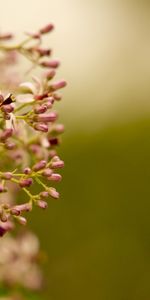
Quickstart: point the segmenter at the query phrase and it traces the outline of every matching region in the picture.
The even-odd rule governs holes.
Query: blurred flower
[[[37,238],[34,234],[30,233],[26,233],[20,236],[19,235],[16,239],[8,234],[4,238],[0,240],[0,247],[1,251],[0,260],[0,280],[1,284],[4,284],[9,286],[18,285],[25,288],[33,290],[37,290],[41,289],[43,280],[42,274],[40,269],[38,265],[39,247],[39,242]]]

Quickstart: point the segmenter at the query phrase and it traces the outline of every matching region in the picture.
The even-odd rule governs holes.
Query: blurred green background
[[[150,5],[148,1],[117,1],[105,0],[86,1],[64,0],[60,1],[44,0],[38,2],[34,0],[14,1],[5,0],[2,6],[3,13],[1,21],[2,29],[12,29],[20,34],[22,30],[36,29],[52,20],[56,25],[56,31],[47,42],[52,44],[56,54],[62,61],[62,66],[58,75],[67,79],[68,87],[64,92],[64,101],[58,105],[61,121],[65,122],[66,130],[59,152],[61,157],[65,160],[64,178],[58,189],[61,193],[61,201],[50,201],[48,210],[43,212],[36,210],[30,219],[30,228],[40,235],[41,247],[48,255],[48,259],[44,266],[46,282],[45,299],[54,300],[114,300],[145,300],[150,299],[150,187],[149,183],[150,177],[150,62],[149,58],[150,48]]]
[[[51,202],[48,210],[42,214],[37,212],[32,219],[32,227],[35,231],[39,232],[43,249],[47,250],[49,262],[46,266],[47,290],[47,299],[119,299],[149,299],[150,295],[150,221],[149,217],[150,205],[149,177],[150,163],[150,121],[145,119],[119,126],[114,124],[102,130],[98,130],[90,135],[87,131],[75,132],[70,135],[66,133],[61,151],[65,160],[64,180],[61,185],[62,198],[60,202]]]

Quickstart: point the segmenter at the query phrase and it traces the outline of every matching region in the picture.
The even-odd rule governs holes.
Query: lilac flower
[[[54,25],[51,23],[47,25],[40,29],[39,31],[41,34],[45,34],[50,32],[54,29]]]
[[[59,60],[51,58],[47,60],[43,57],[49,57],[52,52],[52,48],[46,48],[42,46],[43,36],[49,33],[53,30],[54,26],[50,23],[34,33],[27,33],[28,38],[26,38],[18,44],[10,47],[5,42],[12,38],[12,34],[8,33],[0,35],[0,39],[4,43],[0,48],[3,52],[5,58],[0,61],[1,69],[1,81],[2,92],[0,92],[0,145],[2,152],[1,168],[0,173],[0,237],[8,231],[12,229],[16,221],[25,226],[27,222],[26,214],[32,211],[35,205],[45,210],[48,206],[48,198],[59,199],[59,192],[49,185],[61,181],[62,177],[59,173],[55,172],[56,169],[63,168],[64,163],[57,155],[57,147],[60,143],[60,135],[64,130],[63,124],[57,124],[58,115],[53,108],[56,101],[60,101],[62,97],[58,91],[66,86],[66,80],[61,80],[55,81],[56,70],[60,64]],[[20,76],[9,76],[5,71],[5,67],[13,66],[17,61],[17,56],[21,53],[32,62],[33,67],[38,66],[44,69],[40,77],[33,76],[31,81],[20,82]],[[17,203],[16,193],[20,191],[26,195],[24,202]],[[33,193],[33,186],[38,184],[38,189]]]

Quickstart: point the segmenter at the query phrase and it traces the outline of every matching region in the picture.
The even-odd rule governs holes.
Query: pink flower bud
[[[46,103],[47,107],[47,109],[51,109],[53,105],[51,101],[49,99]]]
[[[44,192],[40,192],[39,196],[42,198],[46,198],[49,197],[49,193],[46,191],[42,191]]]
[[[50,122],[54,122],[57,118],[57,114],[54,112],[49,112],[51,113],[44,114],[40,114],[36,116],[36,114],[34,117],[34,121],[47,123]]]
[[[37,172],[38,171],[46,167],[47,162],[45,160],[41,160],[41,161],[37,163],[32,167],[33,171]]]
[[[6,113],[11,113],[14,109],[14,107],[10,104],[6,105],[1,106],[1,110]]]
[[[46,73],[46,77],[48,81],[49,80],[53,79],[56,74],[55,70],[53,69],[49,71]]]
[[[10,209],[10,213],[13,215],[18,216],[20,215],[20,211],[18,210],[14,207]]]
[[[20,212],[21,213],[23,211],[28,212],[32,210],[32,204],[30,203],[25,203],[23,204],[17,205],[12,208],[12,209]]]
[[[53,97],[50,97],[46,98],[46,104],[48,109],[52,108],[54,102],[54,98]]]
[[[67,84],[68,83],[64,80],[60,80],[60,81],[54,83],[50,85],[50,89],[54,91],[65,87]]]
[[[50,32],[54,29],[54,25],[50,23],[51,24],[49,24],[45,26],[39,30],[40,34],[45,34]]]
[[[27,175],[32,173],[32,170],[28,167],[26,167],[23,172],[25,173],[23,174],[27,174]]]
[[[58,60],[54,60],[52,61],[47,61],[41,62],[41,66],[45,67],[46,68],[54,68],[54,69],[59,67],[60,63]]]
[[[41,114],[47,111],[47,105],[45,104],[41,104],[43,105],[36,105],[34,108],[34,112],[37,114]]]
[[[13,223],[9,221],[5,222],[7,223],[1,223],[0,226],[0,236],[2,237],[4,234],[12,229],[13,229]]]
[[[51,158],[55,157],[57,153],[56,150],[50,150],[49,153],[49,157]]]
[[[47,101],[51,102],[53,105],[55,100],[53,96],[50,96],[46,98],[47,102],[49,102]]]
[[[38,52],[41,57],[44,56],[50,56],[51,52],[51,49],[45,49],[39,48],[35,48],[36,52]]]
[[[48,132],[48,126],[46,124],[42,123],[36,123],[38,124],[34,124],[34,129],[38,131],[44,132]]]
[[[13,131],[10,127],[9,129],[5,129],[1,134],[0,139],[4,141],[10,137],[12,136],[13,132]]]
[[[46,168],[48,169],[45,169],[42,173],[43,176],[48,177],[52,175],[52,170],[50,168]]]
[[[57,161],[55,161],[51,163],[51,168],[54,169],[63,168],[64,166],[64,162],[61,160]]]
[[[38,200],[37,202],[36,200],[36,205],[43,209],[46,209],[48,206],[47,202],[46,202],[42,200]]]
[[[55,134],[60,134],[64,132],[64,125],[62,124],[56,124],[53,129],[52,132],[57,133]]]
[[[56,190],[55,188],[49,188],[49,190],[48,191],[50,196],[56,199],[60,198],[59,197],[59,194]]]
[[[53,162],[56,161],[60,161],[60,157],[57,155],[55,155],[52,160]]]
[[[27,222],[26,218],[25,218],[21,216],[17,216],[16,219],[21,225],[26,225],[27,223]]]
[[[4,34],[0,34],[0,40],[8,40],[13,38],[13,37],[12,33],[6,33]]]
[[[59,174],[53,173],[49,178],[48,176],[48,180],[52,181],[59,182],[62,180],[62,176]]]
[[[2,174],[1,178],[6,180],[10,180],[12,178],[13,174],[10,172],[6,172]]]
[[[45,93],[36,95],[35,94],[35,98],[34,96],[35,100],[42,100],[47,97],[48,97],[48,93],[46,91]]]
[[[33,182],[32,178],[28,178],[24,179],[20,179],[19,184],[21,188],[28,187],[33,183]]]

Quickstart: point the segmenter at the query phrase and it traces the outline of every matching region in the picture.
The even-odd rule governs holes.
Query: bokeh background
[[[21,35],[22,31],[34,30],[52,21],[56,26],[56,30],[46,42],[54,48],[55,57],[61,58],[62,65],[58,75],[68,80],[68,87],[64,92],[64,99],[58,106],[61,121],[65,122],[66,130],[59,153],[65,161],[64,181],[58,186],[62,196],[60,202],[53,201],[49,203],[49,208],[46,212],[36,211],[29,220],[30,228],[39,234],[42,249],[47,253],[47,259],[44,266],[46,285],[42,299],[57,300],[139,300],[150,300],[150,151],[150,5],[149,1],[119,0],[30,0],[23,1],[15,0],[5,0],[1,5],[1,11],[0,24],[1,30],[12,30]]]

